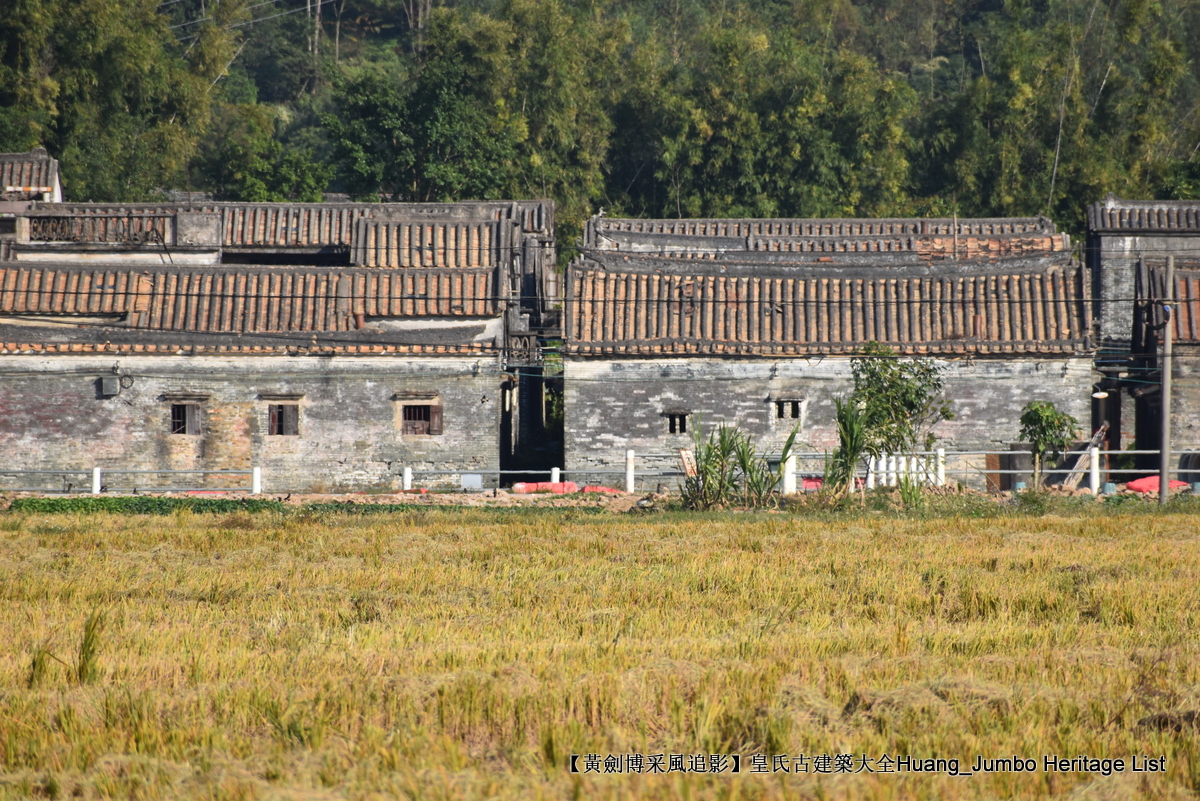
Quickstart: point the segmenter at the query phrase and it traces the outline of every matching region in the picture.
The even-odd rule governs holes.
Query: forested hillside
[[[316,200],[327,190],[396,201],[545,196],[556,199],[567,235],[600,206],[615,215],[803,216],[932,214],[991,215],[1047,214],[1070,230],[1080,230],[1084,204],[1112,192],[1125,197],[1200,198],[1200,0],[288,0],[10,0],[0,5],[0,151],[44,146],[61,159],[66,193],[71,200],[136,200],[178,187],[241,200]]]

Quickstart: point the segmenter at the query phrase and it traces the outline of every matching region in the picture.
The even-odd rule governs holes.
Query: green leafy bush
[[[282,511],[285,507],[281,502],[261,499],[183,498],[146,496],[59,497],[23,498],[14,500],[9,511],[20,512],[53,513],[99,513],[103,512],[132,514],[165,515],[182,508],[201,513],[226,513],[239,512]]]

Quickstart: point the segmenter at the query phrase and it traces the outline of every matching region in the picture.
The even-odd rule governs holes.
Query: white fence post
[[[789,453],[784,463],[783,477],[782,475],[783,486],[782,490],[784,494],[795,494],[797,490],[796,471],[796,458],[794,453]]]
[[[251,476],[251,495],[257,495],[262,494],[262,476],[260,467],[252,467]]]
[[[556,467],[552,467],[550,473],[550,481],[553,483],[558,483],[561,481],[561,477],[560,468]]]
[[[92,481],[91,494],[98,495],[102,493],[102,475],[101,468],[95,466],[92,471]]]
[[[945,486],[946,481],[945,476],[946,459],[945,458],[946,452],[944,448],[938,448],[936,451],[936,486]]]
[[[412,486],[413,472],[411,467],[407,466],[403,468],[402,481],[402,489],[405,491],[411,490]]]
[[[865,490],[871,490],[875,488],[876,478],[876,471],[877,461],[874,457],[867,460],[867,472],[864,487]]]
[[[1090,447],[1089,474],[1089,486],[1093,496],[1098,495],[1100,490],[1100,452],[1098,447]]]
[[[635,492],[635,450],[627,450],[625,462],[625,491],[631,493]]]

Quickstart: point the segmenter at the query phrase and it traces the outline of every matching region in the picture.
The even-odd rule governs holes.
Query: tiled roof
[[[1055,226],[1046,218],[1018,218],[960,219],[956,221],[950,218],[798,219],[643,219],[602,217],[592,219],[605,231],[615,231],[695,236],[747,237],[752,236],[797,237],[862,237],[930,235],[953,235],[956,222],[960,236],[1005,236],[1055,233]]]
[[[330,332],[355,330],[355,314],[370,317],[486,317],[500,314],[492,269],[415,269],[393,272],[312,268],[243,268],[229,267],[148,269],[137,267],[24,266],[14,263],[0,270],[0,314],[54,315],[129,314],[128,326],[135,329],[234,334],[295,331]]]
[[[226,343],[216,344],[137,342],[33,342],[0,340],[0,355],[27,354],[51,354],[66,355],[89,354],[125,354],[255,356],[260,355],[353,355],[361,356],[382,355],[493,355],[497,349],[495,345],[482,343],[456,344],[336,344],[324,343],[230,344]]]
[[[1200,233],[1200,201],[1130,201],[1110,199],[1089,205],[1087,210],[1089,231],[1096,233]]]
[[[495,221],[401,221],[382,219],[362,219],[357,221],[357,229],[351,258],[354,264],[370,267],[461,267],[499,264],[505,244],[503,226]]]
[[[361,205],[321,204],[236,204],[227,205],[205,204],[196,209],[200,211],[219,211],[222,216],[223,246],[347,246],[351,243],[355,222],[371,212]]]
[[[42,197],[44,191],[51,191],[58,185],[58,162],[47,154],[45,150],[39,149],[26,153],[0,153],[0,199],[9,200],[29,200]],[[20,187],[9,192],[8,187]]]
[[[732,252],[775,254],[811,261],[811,254],[905,255],[926,261],[953,259],[1005,258],[1010,256],[1062,252],[1070,250],[1069,236],[1057,233],[1053,224],[1044,218],[950,219],[911,219],[697,220],[643,220],[594,217],[589,221],[584,239],[585,250],[651,253],[684,258],[719,259]]]
[[[1173,333],[1174,341],[1186,343],[1200,343],[1200,263],[1193,261],[1189,263],[1177,264],[1174,274],[1175,288],[1173,315],[1174,328]],[[1161,259],[1147,263],[1149,288],[1146,294],[1150,300],[1166,297],[1165,274],[1165,264]],[[1155,305],[1151,310],[1151,324],[1161,323],[1161,313]]]
[[[660,269],[605,269],[594,261],[574,264],[569,276],[566,333],[568,352],[576,354],[793,354],[850,353],[871,340],[885,343],[904,353],[1070,353],[1086,349],[1090,325],[1082,267],[1064,259],[1039,269],[971,275],[899,275],[876,269],[867,277],[808,274],[720,273],[713,265],[704,270],[694,265],[667,274]]]
[[[360,220],[380,220],[379,225],[390,230],[412,228],[417,242],[423,241],[417,230],[424,224],[430,241],[442,241],[459,234],[463,227],[498,229],[501,222],[512,221],[524,232],[549,235],[553,232],[554,209],[551,201],[483,202],[415,204],[299,203],[102,204],[40,203],[30,215],[43,218],[42,227],[60,237],[54,241],[100,242],[115,241],[109,234],[114,226],[137,230],[154,224],[149,220],[168,219],[181,212],[204,212],[220,214],[223,247],[301,247],[305,248],[362,247],[363,258],[377,246],[372,242],[358,245],[363,234],[379,237],[374,226],[359,229]],[[445,260],[448,266],[473,264],[469,251],[475,241],[463,238],[463,256],[449,255]],[[374,266],[408,266],[377,257]]]

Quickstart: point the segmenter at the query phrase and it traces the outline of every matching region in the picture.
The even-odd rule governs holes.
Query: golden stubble
[[[1184,515],[911,520],[874,515],[824,520],[776,515],[621,515],[467,510],[360,516],[330,514],[4,515],[0,530],[0,797],[273,798],[870,798],[1189,798],[1200,784],[1193,728],[1138,725],[1159,712],[1176,722],[1199,707],[1200,517]],[[945,758],[1073,756],[1167,755],[1166,775],[996,774],[959,778],[937,775],[768,775],[572,776],[565,767],[570,753],[909,754]]]

